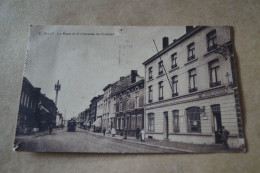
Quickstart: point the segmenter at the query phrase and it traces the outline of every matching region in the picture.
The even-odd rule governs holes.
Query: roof
[[[166,48],[160,51],[156,54],[144,62],[143,61],[143,65],[145,65],[145,66],[152,62],[161,56],[175,47],[186,40],[192,36],[196,33],[205,28],[205,26],[196,26],[198,27],[194,27],[192,31],[185,34],[179,38],[177,39]]]
[[[104,91],[108,89],[111,85],[112,84],[108,84],[103,90]]]

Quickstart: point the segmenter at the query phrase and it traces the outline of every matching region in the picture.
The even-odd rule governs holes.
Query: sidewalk
[[[191,153],[215,153],[224,152],[222,153],[229,152],[239,152],[239,149],[225,149],[224,145],[218,144],[213,145],[199,144],[192,144],[186,143],[174,142],[166,140],[159,140],[149,139],[145,139],[145,142],[141,142],[139,138],[139,140],[136,139],[136,137],[129,137],[128,135],[127,139],[123,139],[123,136],[117,135],[116,134],[113,138],[111,134],[105,134],[107,135],[103,136],[103,133],[97,133],[89,131],[86,131],[90,134],[102,137],[112,138],[113,139],[122,141],[134,143],[144,145],[161,148],[166,149],[171,149],[176,151]]]
[[[16,137],[20,137],[27,138],[25,137],[34,138],[41,136],[50,134],[49,133],[49,132],[47,129],[46,131],[34,132],[33,132],[29,135],[19,135]],[[60,130],[62,129],[53,129],[52,132],[53,133],[55,131]]]

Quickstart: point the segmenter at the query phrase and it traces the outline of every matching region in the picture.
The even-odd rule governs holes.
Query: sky
[[[125,76],[130,74],[131,70],[137,70],[140,76],[144,76],[144,67],[142,63],[157,53],[153,40],[154,39],[160,52],[162,48],[162,37],[169,37],[169,43],[183,35],[185,32],[185,27],[181,26],[159,26],[155,27],[131,26],[63,26],[31,26],[27,54],[25,65],[24,75],[31,82],[33,86],[41,88],[41,92],[51,99],[55,100],[55,94],[54,85],[59,80],[61,87],[58,96],[58,101],[57,106],[60,113],[67,119],[77,115],[89,107],[90,101],[93,97],[103,93],[103,88],[108,84],[119,80],[120,76]]]

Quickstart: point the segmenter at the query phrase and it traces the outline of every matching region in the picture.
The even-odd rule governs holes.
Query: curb
[[[90,134],[96,136],[104,137],[120,141],[127,142],[131,143],[144,145],[152,147],[156,147],[158,148],[171,150],[190,153],[195,153],[194,151],[182,149],[170,147],[168,147],[157,145],[149,144],[147,143],[137,142],[129,140],[115,138],[108,136],[104,136],[98,135],[94,133],[91,133],[87,132]]]

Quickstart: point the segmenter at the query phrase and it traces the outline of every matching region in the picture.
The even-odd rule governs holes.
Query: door
[[[221,114],[219,105],[213,105],[212,108],[213,115],[214,119],[215,129],[215,140],[216,144],[222,143],[221,137],[222,135],[222,127]]]
[[[164,137],[167,141],[168,140],[169,130],[168,123],[169,125],[168,120],[168,112],[164,112]]]

